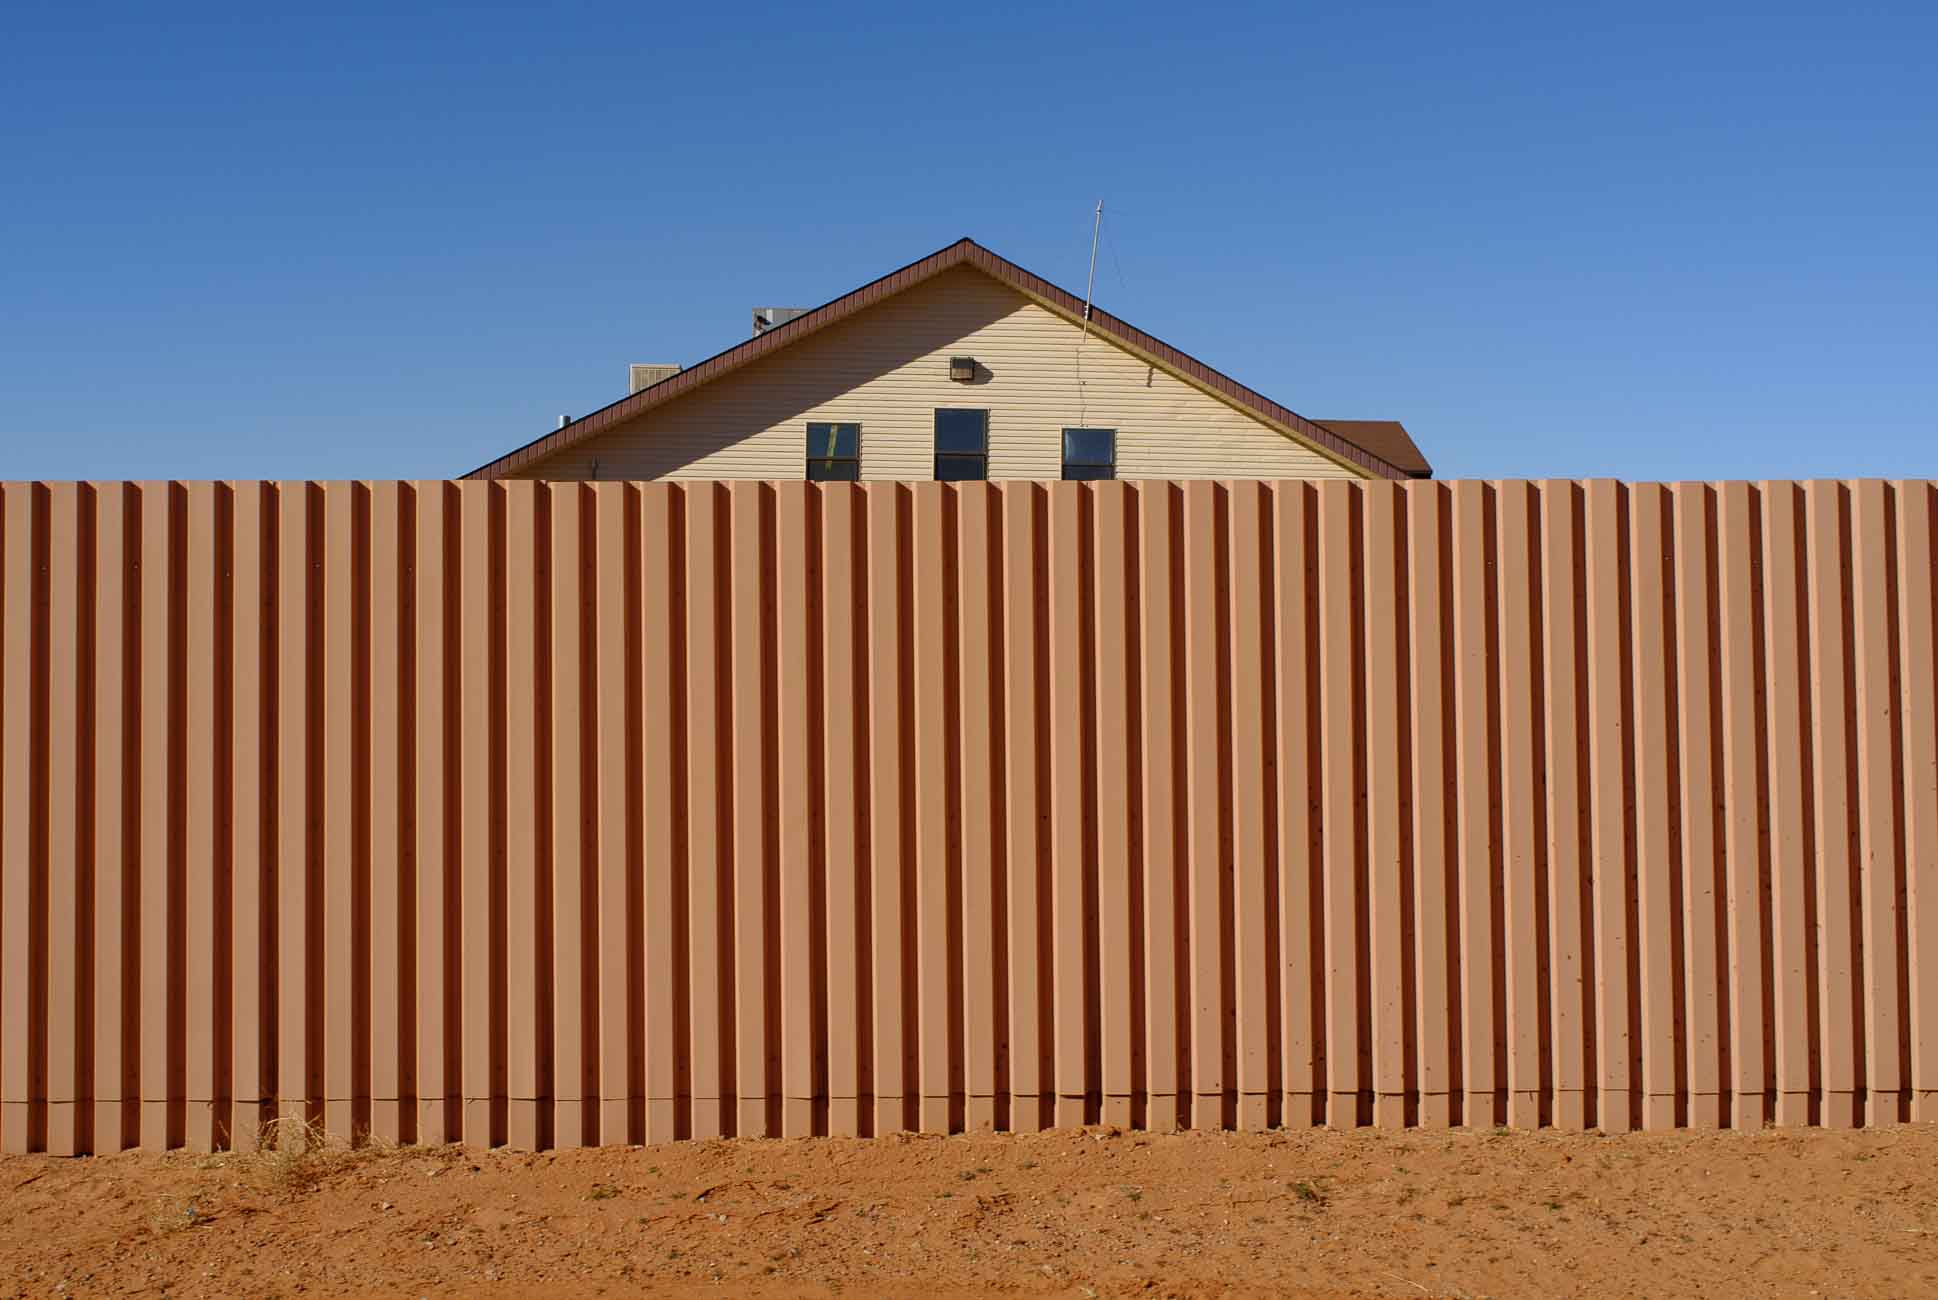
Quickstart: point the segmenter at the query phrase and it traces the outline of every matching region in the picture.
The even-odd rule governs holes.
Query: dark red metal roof
[[[1406,471],[1413,478],[1432,478],[1431,466],[1401,422],[1386,420],[1343,420],[1322,418],[1315,421],[1359,446]]]

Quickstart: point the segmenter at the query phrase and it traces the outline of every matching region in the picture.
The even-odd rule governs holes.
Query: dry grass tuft
[[[258,1148],[250,1158],[269,1186],[290,1195],[305,1193],[328,1179],[351,1168],[391,1155],[399,1149],[395,1144],[366,1136],[354,1141],[328,1134],[320,1124],[305,1119],[279,1118],[262,1126]]]
[[[165,1236],[201,1225],[209,1221],[208,1216],[199,1209],[195,1201],[182,1201],[171,1198],[158,1202],[148,1218],[148,1229],[155,1236]]]

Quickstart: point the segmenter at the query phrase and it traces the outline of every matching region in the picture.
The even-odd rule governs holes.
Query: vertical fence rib
[[[400,711],[406,698],[402,681],[401,633],[409,624],[403,605],[410,571],[403,554],[402,508],[405,495],[399,483],[382,481],[369,487],[368,546],[368,797],[369,801],[368,876],[369,916],[369,1124],[372,1137],[383,1142],[402,1141],[408,1132],[402,1106],[406,1091],[406,1064],[413,1056],[405,1032],[410,944],[404,928],[409,913],[405,892],[411,885],[401,793],[406,774],[402,748],[409,731]],[[240,817],[245,806],[238,780],[235,803]],[[241,894],[242,863],[236,871],[238,901]],[[244,589],[238,585],[236,605],[240,612]]]
[[[1622,485],[1599,480],[1586,485],[1584,503],[1588,728],[1589,738],[1592,898],[1594,925],[1597,1064],[1595,1122],[1603,1131],[1618,1132],[1632,1128],[1632,1052],[1629,901],[1630,897],[1625,733],[1630,724],[1623,681],[1622,649],[1628,637],[1623,621],[1622,574],[1625,567],[1626,498]]]
[[[353,684],[352,595],[352,484],[337,482],[323,485],[322,564],[323,603],[322,618],[322,890],[323,986],[321,992],[323,1031],[324,1124],[331,1132],[352,1132],[354,1094],[352,1041],[354,1018],[352,836],[354,831],[352,761]],[[477,824],[484,824],[482,807],[472,814]],[[483,717],[486,705],[480,700],[474,716]]]
[[[913,903],[905,891],[909,836],[910,774],[902,746],[910,721],[905,708],[905,669],[909,630],[902,592],[909,559],[904,539],[906,488],[892,483],[866,487],[867,541],[868,738],[871,951],[874,1130],[877,1134],[907,1127],[906,1056],[910,1048],[905,1009],[914,991],[905,980],[909,938],[903,921]]]
[[[867,682],[859,668],[861,647],[857,644],[857,605],[863,596],[855,581],[864,497],[860,488],[834,484],[820,489],[822,552],[820,603],[823,612],[821,642],[823,720],[820,739],[824,797],[821,854],[825,875],[825,916],[819,945],[826,958],[827,1132],[838,1137],[862,1133],[861,1095],[862,989],[868,962],[860,948],[862,903],[859,855],[865,840],[866,791],[858,788],[858,711]],[[701,673],[701,665],[689,658],[689,672]]]
[[[1817,948],[1816,1016],[1820,1043],[1819,1101],[1821,1122],[1833,1127],[1851,1127],[1857,1122],[1861,1080],[1861,998],[1857,982],[1857,920],[1854,914],[1854,814],[1851,668],[1847,491],[1841,483],[1818,481],[1804,488],[1810,625],[1814,859]]]
[[[1716,503],[1718,671],[1722,741],[1717,796],[1725,808],[1722,849],[1726,865],[1729,1052],[1733,1071],[1722,1083],[1732,1096],[1727,1122],[1738,1130],[1758,1129],[1767,1121],[1766,1096],[1774,1076],[1766,1047],[1771,1021],[1764,980],[1770,938],[1765,926],[1767,831],[1763,751],[1758,742],[1766,719],[1766,702],[1761,689],[1759,555],[1754,488],[1739,482],[1720,485]]]
[[[721,605],[719,576],[724,562],[717,544],[723,495],[717,484],[693,484],[684,491],[684,536],[686,612],[685,683],[687,727],[687,872],[690,922],[688,986],[691,992],[690,1035],[678,1048],[690,1056],[690,1136],[700,1139],[716,1138],[727,1130],[723,1107],[731,1053],[731,1022],[723,999],[729,987],[730,936],[724,932],[730,887],[722,833],[728,768],[723,761],[722,682],[726,651],[720,636]]]
[[[1852,972],[1861,985],[1865,1058],[1861,1064],[1865,1102],[1862,1119],[1869,1126],[1898,1122],[1906,1091],[1900,1041],[1902,954],[1899,948],[1899,851],[1903,778],[1897,763],[1898,697],[1893,650],[1896,605],[1891,587],[1895,574],[1890,564],[1892,494],[1882,481],[1857,483],[1851,493],[1850,545],[1853,615],[1852,639],[1858,823],[1857,863],[1860,917],[1856,942],[1863,959]]]
[[[1579,1130],[1586,1125],[1588,1087],[1588,1044],[1594,1021],[1588,955],[1592,906],[1584,885],[1588,858],[1584,850],[1587,807],[1582,795],[1587,772],[1583,757],[1587,733],[1580,668],[1585,649],[1578,631],[1582,598],[1579,543],[1581,517],[1579,488],[1571,482],[1550,481],[1540,485],[1542,645],[1545,668],[1541,685],[1546,758],[1548,903],[1551,944],[1552,1123],[1558,1128]]]
[[[1453,743],[1451,614],[1447,584],[1452,558],[1446,544],[1451,524],[1447,491],[1438,484],[1410,485],[1405,495],[1409,587],[1407,613],[1412,643],[1408,682],[1412,767],[1399,775],[1413,787],[1411,834],[1414,888],[1414,966],[1418,990],[1416,1036],[1417,1119],[1422,1126],[1445,1126],[1452,1122],[1459,1026],[1459,972],[1453,960],[1458,948],[1448,924],[1458,892],[1450,830],[1455,809],[1447,797],[1455,776],[1450,752]]]
[[[912,574],[914,770],[915,930],[908,938],[917,951],[918,1049],[921,1130],[935,1134],[951,1131],[951,1097],[948,861],[950,828],[948,821],[945,626],[945,546],[944,487],[923,482],[913,488]]]
[[[1495,559],[1498,574],[1497,657],[1502,882],[1505,925],[1501,959],[1504,964],[1507,1122],[1516,1127],[1538,1126],[1546,1099],[1542,1055],[1546,1026],[1542,1023],[1544,971],[1541,967],[1545,904],[1538,882],[1545,863],[1545,837],[1541,835],[1544,774],[1536,757],[1538,720],[1532,704],[1539,666],[1534,655],[1535,616],[1533,597],[1539,542],[1539,518],[1530,483],[1495,484],[1497,516]]]
[[[1095,653],[1092,666],[1096,687],[1094,734],[1096,801],[1095,833],[1100,971],[1101,1119],[1106,1123],[1129,1126],[1133,1107],[1133,962],[1132,868],[1131,789],[1129,647],[1126,525],[1129,506],[1125,485],[1110,483],[1080,490],[1090,495],[1091,519],[1090,552],[1094,557],[1092,592]]]
[[[1897,509],[1896,552],[1900,617],[1899,646],[1903,789],[1903,858],[1905,874],[1905,1013],[1909,1051],[1906,1063],[1912,1119],[1922,1122],[1938,1121],[1938,735],[1933,728],[1938,709],[1933,671],[1934,597],[1933,571],[1938,568],[1938,520],[1934,519],[1932,483],[1907,480],[1893,485]]]
[[[1323,916],[1325,956],[1328,1124],[1348,1128],[1360,1123],[1360,1098],[1372,1082],[1362,1076],[1359,1046],[1362,1015],[1371,1009],[1361,1000],[1359,933],[1363,857],[1359,838],[1361,787],[1356,760],[1361,724],[1355,705],[1355,682],[1361,667],[1354,659],[1355,602],[1360,582],[1360,561],[1354,524],[1355,489],[1345,484],[1327,483],[1318,486],[1318,532],[1321,705],[1324,872]]]
[[[629,873],[627,752],[630,717],[627,663],[627,489],[621,484],[598,483],[592,487],[595,540],[595,708],[589,722],[596,730],[596,783],[588,782],[596,804],[597,1023],[598,1141],[609,1145],[629,1141],[631,1005],[628,960]]]
[[[178,947],[172,928],[175,913],[171,893],[175,788],[182,775],[173,760],[172,730],[177,721],[173,692],[172,588],[177,552],[174,544],[175,484],[150,483],[142,485],[140,600],[140,793],[143,813],[139,835],[140,1093],[141,1145],[153,1150],[175,1146],[169,1029],[176,1004],[171,985],[173,951]]]
[[[1049,1121],[1044,1106],[1050,1077],[1045,1073],[1043,1047],[1048,1029],[1040,1010],[1049,987],[1042,961],[1046,918],[1038,903],[1045,878],[1043,825],[1049,805],[1039,776],[1043,766],[1039,717],[1042,702],[1037,674],[1039,641],[1045,630],[1040,621],[1044,575],[1038,570],[1036,540],[1042,526],[1041,489],[1028,482],[1009,482],[999,486],[1002,535],[1002,605],[1005,748],[1001,760],[1006,823],[1003,829],[1007,895],[1005,899],[1008,1006],[997,1010],[1007,1016],[1010,1128],[1017,1132],[1037,1131]],[[871,562],[893,563],[871,531]],[[877,928],[892,922],[878,901],[873,917]],[[888,614],[874,609],[871,585],[871,620],[881,628]],[[886,984],[877,983],[877,1008],[885,997]],[[878,981],[889,974],[877,964]],[[878,784],[877,799],[888,797]]]
[[[595,772],[587,757],[590,718],[585,707],[593,647],[586,638],[587,617],[597,593],[589,581],[591,555],[585,545],[585,490],[573,482],[548,486],[551,535],[552,843],[551,913],[553,924],[553,1138],[558,1147],[576,1147],[591,1139],[590,1124],[596,1113],[597,1081],[589,1068],[596,1060],[595,1033],[589,1033],[589,1010],[596,1005],[596,928],[588,924],[597,897],[596,886],[588,887],[587,870],[595,865],[593,813],[597,805],[586,789]]]
[[[1676,1121],[1678,1040],[1675,828],[1670,765],[1672,745],[1670,673],[1674,658],[1664,609],[1672,596],[1664,576],[1672,540],[1665,491],[1657,485],[1638,485],[1630,490],[1630,534],[1634,788],[1635,857],[1638,883],[1637,903],[1642,1039],[1642,1100],[1644,1128],[1671,1128]]]
[[[1403,914],[1406,897],[1402,878],[1407,828],[1402,810],[1400,708],[1405,647],[1400,644],[1405,587],[1398,582],[1404,493],[1397,485],[1378,485],[1365,491],[1361,513],[1364,572],[1363,637],[1366,679],[1363,723],[1366,738],[1367,908],[1370,915],[1371,1002],[1360,1013],[1371,1018],[1373,1053],[1373,1120],[1383,1128],[1405,1124],[1408,1094],[1415,1091],[1407,1071],[1406,979],[1409,920]],[[1234,571],[1234,587],[1242,586],[1241,575]]]
[[[1268,1007],[1269,980],[1266,800],[1270,771],[1265,752],[1266,652],[1263,607],[1269,589],[1262,542],[1267,521],[1265,495],[1257,482],[1236,482],[1227,486],[1227,546],[1230,590],[1226,678],[1229,684],[1233,905],[1234,1030],[1236,1043],[1236,1078],[1227,1082],[1237,1097],[1236,1123],[1244,1130],[1263,1130],[1272,1110],[1268,1056],[1274,1007]]]
[[[516,481],[505,486],[506,730],[506,949],[507,1143],[528,1150],[538,1146],[539,1124],[538,958],[540,797],[537,785],[538,714],[537,661],[538,635],[538,484]]]
[[[33,751],[34,639],[41,634],[33,593],[36,561],[34,527],[39,489],[35,484],[11,483],[0,494],[0,566],[0,595],[5,599],[4,624],[0,626],[0,955],[0,1017],[9,1028],[0,1050],[0,1139],[9,1152],[26,1152],[42,1145],[33,1067],[36,1042],[41,1038],[41,1012],[34,995],[40,957],[35,945],[35,897],[32,793],[37,759]]]
[[[1180,988],[1184,979],[1177,946],[1180,830],[1176,757],[1180,725],[1174,709],[1179,664],[1173,654],[1173,630],[1178,611],[1173,571],[1173,540],[1177,531],[1176,491],[1169,483],[1141,483],[1134,487],[1139,545],[1138,644],[1142,771],[1134,776],[1141,783],[1144,932],[1134,939],[1144,945],[1145,1069],[1146,1124],[1164,1132],[1179,1127]]]
[[[644,1073],[645,1141],[667,1141],[676,1137],[678,1024],[685,1011],[676,998],[685,981],[677,976],[687,918],[676,910],[679,838],[684,792],[675,788],[678,703],[672,638],[677,635],[676,600],[686,575],[676,570],[674,529],[684,527],[677,515],[679,489],[670,484],[648,484],[640,488],[638,537],[640,652],[639,800],[642,811],[643,853]],[[783,787],[797,784],[805,801],[806,774],[793,768],[794,748],[784,749]],[[788,807],[782,843],[794,844],[790,832],[799,824],[798,837],[806,837],[804,808]],[[805,701],[803,684],[795,681],[788,693]]]
[[[492,1144],[492,935],[491,891],[493,799],[490,742],[492,600],[490,528],[493,496],[503,489],[492,483],[464,483],[457,488],[459,541],[457,570],[459,618],[456,653],[458,684],[459,885],[457,907],[461,930],[459,958],[461,1137],[469,1145],[486,1146]]]
[[[1716,656],[1712,577],[1714,566],[1713,494],[1706,484],[1680,484],[1671,490],[1674,544],[1675,644],[1679,788],[1677,792],[1681,849],[1680,901],[1685,987],[1681,1093],[1685,1098],[1687,1126],[1713,1129],[1723,1124],[1726,1095],[1726,921],[1719,907],[1725,896],[1720,867],[1721,779],[1717,758],[1721,742],[1714,725],[1720,707],[1712,685]]]
[[[130,1076],[134,1057],[127,1049],[133,1007],[129,994],[134,982],[129,927],[137,922],[129,894],[132,881],[129,869],[135,847],[130,832],[135,810],[129,787],[131,776],[128,704],[131,689],[130,552],[134,540],[128,531],[134,488],[126,483],[106,483],[93,488],[94,504],[94,730],[93,945],[94,955],[92,1151],[103,1154],[121,1150],[137,1138],[127,1118],[136,1093]]]
[[[89,955],[79,928],[83,867],[80,838],[88,832],[81,822],[81,653],[80,486],[66,483],[50,486],[48,504],[45,625],[42,633],[47,645],[45,868],[46,876],[46,1148],[51,1154],[76,1155],[83,1149],[81,999],[84,977],[82,962]],[[206,987],[213,973],[211,966],[189,965],[191,989],[203,995],[199,1013],[192,995],[189,1010],[191,1038],[199,1028],[204,1045],[211,1041],[212,987],[195,988],[198,975]],[[213,1052],[191,1053],[190,1070],[205,1094],[212,1091]],[[207,689],[213,667],[193,680]],[[214,946],[207,935],[200,951],[212,955]],[[209,1073],[194,1075],[197,1064],[206,1064]]]
[[[1088,921],[1083,912],[1084,814],[1082,770],[1080,524],[1080,488],[1061,483],[1048,488],[1047,551],[1048,691],[1049,705],[1050,905],[1052,969],[1054,1123],[1059,1127],[1084,1123],[1090,1081],[1085,1076],[1085,996],[1084,937]]]
[[[1231,1083],[1223,1073],[1224,1010],[1223,1006],[1224,930],[1220,894],[1222,822],[1226,814],[1220,779],[1217,551],[1217,486],[1198,480],[1183,486],[1183,590],[1187,854],[1186,858],[1191,1001],[1190,1058],[1191,1125],[1211,1130],[1224,1125],[1224,1096]]]
[[[438,481],[413,484],[415,607],[418,614],[413,637],[414,686],[414,763],[416,1014],[415,1019],[417,1132],[420,1142],[446,1142],[459,1136],[453,1107],[459,1084],[450,1049],[457,1026],[449,1011],[456,1003],[450,916],[455,899],[450,887],[456,865],[452,849],[452,715],[448,704],[456,684],[448,668],[454,652],[448,542],[453,526],[453,489]],[[288,546],[287,533],[278,546]]]
[[[994,908],[998,803],[992,761],[995,739],[992,714],[993,674],[1001,662],[991,641],[996,577],[988,565],[995,489],[982,484],[965,484],[957,489],[957,561],[959,742],[960,801],[959,838],[962,925],[966,1127],[971,1131],[989,1131],[995,1127],[997,1057]]]
[[[1322,760],[1320,723],[1316,514],[1309,485],[1283,482],[1274,487],[1275,673],[1278,860],[1274,865],[1279,909],[1282,1082],[1281,1122],[1292,1128],[1323,1122],[1327,1095],[1325,950],[1323,941]]]
[[[730,534],[732,767],[732,835],[734,938],[736,1133],[742,1137],[768,1135],[768,1099],[779,1081],[768,1078],[766,1049],[769,1008],[766,997],[765,957],[768,922],[765,886],[767,787],[762,755],[765,743],[762,606],[765,599],[760,484],[736,483],[729,487]]]
[[[1489,487],[1476,481],[1453,484],[1451,500],[1451,555],[1453,622],[1452,674],[1457,853],[1458,971],[1456,977],[1459,1000],[1460,1120],[1471,1127],[1495,1123],[1496,1079],[1503,1063],[1497,1060],[1493,972],[1498,959],[1493,940],[1492,914],[1494,782],[1490,749],[1489,680],[1493,667],[1489,658],[1488,554],[1485,515],[1489,507]]]
[[[1814,1110],[1815,1038],[1808,1008],[1813,1000],[1806,860],[1811,850],[1805,828],[1811,794],[1808,710],[1811,692],[1808,660],[1802,653],[1808,629],[1804,588],[1806,577],[1800,487],[1785,483],[1766,483],[1761,486],[1766,673],[1769,682],[1767,755],[1773,931],[1771,935],[1775,1069],[1775,1123],[1788,1126],[1810,1122]]]

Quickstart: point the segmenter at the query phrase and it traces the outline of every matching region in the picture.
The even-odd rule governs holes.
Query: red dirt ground
[[[714,1142],[543,1154],[439,1148],[273,1155],[124,1154],[94,1159],[0,1159],[0,1292],[9,1295],[638,1294],[676,1296],[1147,1296],[1938,1295],[1938,1127],[1847,1132],[1699,1133],[1629,1136],[1382,1130],[1163,1135],[1092,1130],[1018,1136]]]

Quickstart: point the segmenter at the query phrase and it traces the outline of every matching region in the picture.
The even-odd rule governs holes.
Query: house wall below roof
[[[805,475],[806,425],[811,421],[859,422],[862,478],[927,479],[933,475],[933,411],[940,406],[989,409],[990,478],[1055,479],[1061,472],[1061,429],[1081,425],[1115,428],[1120,478],[1356,478],[1365,476],[1094,334],[974,269],[957,267],[604,433],[518,471],[517,477],[555,479],[799,479]],[[968,384],[949,380],[949,358],[958,354],[976,358],[978,379]]]

